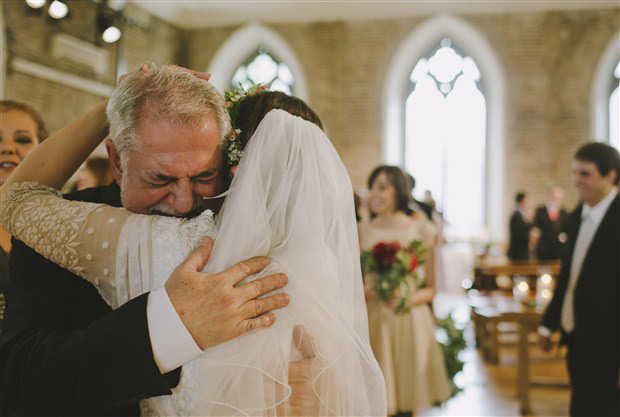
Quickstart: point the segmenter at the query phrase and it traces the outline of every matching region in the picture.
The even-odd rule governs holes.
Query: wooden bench
[[[530,362],[529,351],[529,335],[535,333],[542,317],[542,311],[531,306],[517,301],[503,293],[497,291],[485,293],[473,290],[468,295],[471,308],[471,316],[475,331],[476,346],[481,349],[485,360],[499,365],[499,348],[500,344],[498,326],[502,323],[515,323],[516,327],[518,352],[517,359],[517,395],[519,399],[521,413],[530,413],[529,388],[532,385],[559,386],[567,386],[567,382],[563,380],[545,379],[540,378],[536,379],[530,378],[529,371]]]
[[[496,283],[497,276],[502,275],[512,277],[516,275],[535,277],[546,271],[553,276],[557,276],[560,271],[561,265],[559,261],[549,261],[545,262],[539,261],[514,261],[504,260],[499,262],[482,261],[475,265],[474,270],[474,282],[472,288],[483,291],[495,290],[499,289]]]

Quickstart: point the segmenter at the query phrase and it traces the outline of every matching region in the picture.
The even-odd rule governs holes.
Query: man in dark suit
[[[414,177],[409,173],[405,173],[407,180],[411,197],[411,201],[409,204],[409,209],[413,212],[422,212],[426,216],[428,220],[433,221],[433,207],[426,203],[422,201],[416,199],[413,194],[416,185],[416,181]]]
[[[530,232],[533,226],[528,219],[526,213],[527,197],[525,193],[520,192],[515,196],[516,207],[511,216],[509,224],[510,240],[507,255],[510,260],[525,260],[529,259],[529,248]]]
[[[620,170],[620,157],[617,150],[608,145],[600,143],[588,143],[577,151],[573,165],[573,180],[582,202],[568,218],[566,228],[568,235],[567,249],[552,300],[545,312],[539,331],[539,346],[546,351],[551,349],[550,334],[559,329],[562,334],[562,342],[568,346],[567,365],[571,382],[571,394],[570,412],[571,416],[620,416],[619,372],[620,368],[620,202],[617,187]]]
[[[269,311],[288,305],[288,297],[283,294],[256,300],[257,296],[285,286],[286,277],[279,274],[266,277],[259,285],[231,287],[224,284],[235,278],[256,273],[268,265],[265,258],[254,258],[218,274],[200,273],[210,254],[210,245],[198,247],[171,275],[164,288],[139,296],[113,311],[88,282],[41,257],[21,242],[14,241],[3,331],[0,338],[0,415],[139,415],[139,400],[169,394],[179,381],[181,366],[201,354],[204,349],[235,337],[249,330],[268,327],[275,318]],[[220,147],[221,137],[228,132],[228,117],[221,98],[209,84],[168,67],[143,69],[119,84],[109,102],[110,136],[106,143],[116,184],[79,192],[67,198],[121,206],[138,213],[158,213],[180,216],[192,215],[206,208],[203,198],[217,195],[222,157]],[[80,135],[101,141],[107,136],[105,102],[64,128],[62,133],[75,138]],[[243,315],[229,318],[221,313],[232,308]]]
[[[563,226],[567,216],[567,212],[563,209],[562,204],[564,193],[563,187],[555,186],[550,189],[547,203],[537,208],[535,215],[534,224],[539,233],[538,242],[536,246],[536,258],[539,260],[555,260],[560,259],[562,249],[566,240],[566,235],[563,231]]]

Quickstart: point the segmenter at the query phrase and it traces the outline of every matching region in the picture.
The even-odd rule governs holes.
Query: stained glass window
[[[245,89],[256,83],[271,83],[269,90],[274,91],[281,91],[287,94],[294,94],[294,87],[295,79],[289,67],[286,63],[279,60],[274,55],[270,53],[267,47],[261,46],[250,58],[237,69],[231,81],[231,87],[236,88],[240,83]]]
[[[613,73],[612,91],[609,100],[609,136],[610,144],[620,150],[620,130],[619,126],[620,112],[619,98],[620,70],[620,61],[619,61]]]
[[[471,235],[484,228],[485,220],[486,123],[487,112],[481,74],[474,60],[454,46],[449,38],[444,40],[416,63],[410,77],[410,93],[406,101],[406,132],[405,157],[406,168],[416,179],[415,197],[422,200],[425,191],[429,190],[453,232],[458,235]]]

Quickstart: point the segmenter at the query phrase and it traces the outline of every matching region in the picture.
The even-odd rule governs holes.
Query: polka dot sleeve
[[[124,209],[99,204],[66,200],[61,197],[57,190],[35,183],[27,182],[12,185],[10,189],[2,195],[2,226],[14,236],[25,243],[47,259],[93,283],[108,304],[112,305],[116,304],[115,278],[116,272],[116,250],[123,227],[130,216],[144,217],[146,222],[150,222],[149,216],[135,215]]]

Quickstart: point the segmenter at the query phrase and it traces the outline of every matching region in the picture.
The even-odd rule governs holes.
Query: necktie
[[[548,210],[548,214],[549,218],[552,222],[556,222],[558,218],[558,209],[554,208],[549,208]]]
[[[569,281],[561,313],[561,325],[565,332],[569,333],[573,331],[575,327],[574,320],[574,292],[583,263],[585,257],[595,231],[593,222],[590,216],[586,215],[582,220],[575,245],[570,272]]]

